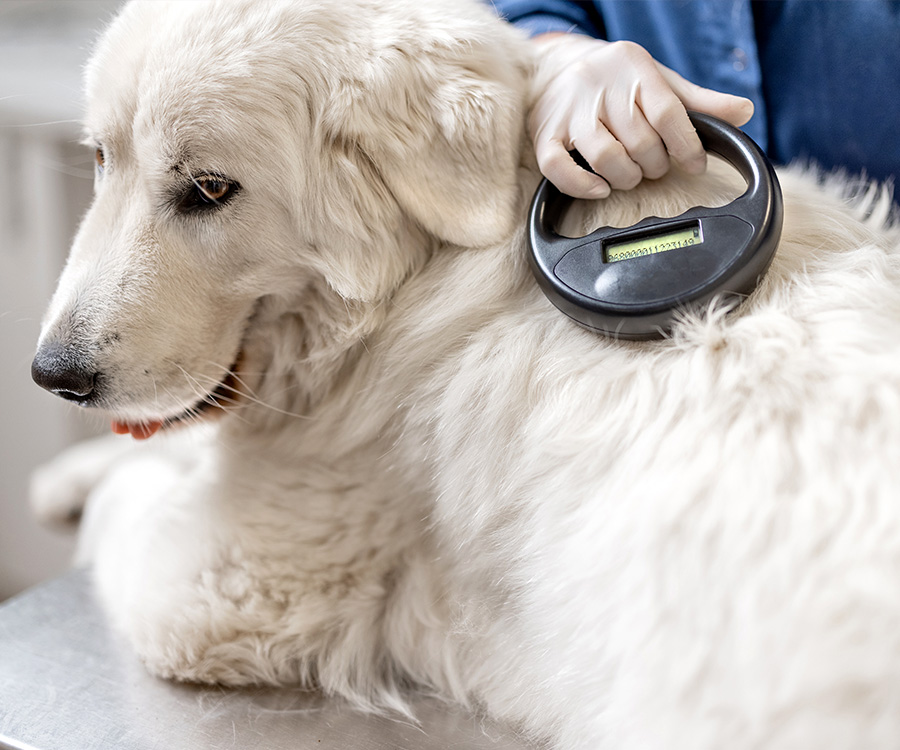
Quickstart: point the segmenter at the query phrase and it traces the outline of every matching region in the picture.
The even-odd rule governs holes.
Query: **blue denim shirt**
[[[900,172],[900,140],[896,134],[900,120],[900,2],[888,0],[597,0],[593,2],[569,2],[565,0],[492,0],[498,12],[533,35],[549,31],[574,31],[611,40],[629,39],[642,45],[658,60],[701,86],[748,97],[755,103],[755,115],[743,129],[779,164],[799,159],[814,162],[827,169],[842,168],[854,173],[865,171],[870,178],[889,179]]]

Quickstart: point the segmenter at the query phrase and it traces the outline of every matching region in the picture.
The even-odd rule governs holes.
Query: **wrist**
[[[535,69],[533,90],[540,90],[560,74],[583,62],[592,53],[610,43],[578,32],[564,32],[550,31],[532,38],[535,52]]]
[[[557,38],[568,34],[570,32],[556,31],[548,31],[550,32],[545,32],[532,37],[532,41],[538,44],[542,44]]]

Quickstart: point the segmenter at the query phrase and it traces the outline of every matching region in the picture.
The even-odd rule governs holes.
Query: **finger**
[[[631,158],[640,168],[645,179],[658,179],[668,172],[670,165],[670,157],[662,140],[642,117],[643,126],[637,125],[626,135],[621,140]]]
[[[628,156],[640,169],[644,178],[657,179],[668,171],[670,164],[670,158],[662,139],[649,123],[633,97],[607,103],[607,110],[602,119],[613,136],[623,145]]]
[[[562,192],[575,198],[590,199],[606,198],[610,192],[610,185],[601,177],[591,173],[576,164],[560,139],[548,139],[535,142],[535,152],[541,173]]]
[[[635,97],[649,124],[658,133],[671,157],[687,172],[697,174],[704,172],[706,167],[706,153],[688,116],[685,106],[661,75],[655,76],[650,75],[645,80],[644,85],[639,87]]]
[[[724,120],[737,127],[744,125],[752,117],[754,110],[754,104],[750,99],[721,92],[699,86],[682,77],[679,74],[659,64],[660,72],[687,109],[706,113]]]
[[[578,127],[573,129],[571,141],[573,145],[596,173],[605,179],[613,189],[627,190],[636,186],[642,178],[641,168],[631,159],[625,147],[607,128],[604,123],[595,116],[578,120]]]

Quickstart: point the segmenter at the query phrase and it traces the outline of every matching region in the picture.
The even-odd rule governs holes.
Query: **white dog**
[[[154,673],[176,679],[229,684],[305,682],[369,707],[403,709],[406,685],[418,684],[484,710],[563,750],[662,748],[896,749],[900,744],[900,266],[897,232],[883,227],[890,198],[872,191],[853,207],[803,174],[782,173],[787,210],[781,247],[763,284],[736,312],[685,316],[668,339],[638,344],[603,338],[578,328],[546,302],[527,269],[523,223],[538,177],[522,129],[532,62],[530,45],[478,3],[443,0],[236,0],[224,4],[135,2],[112,24],[89,66],[87,132],[97,155],[96,193],[48,313],[34,367],[36,380],[74,402],[107,410],[116,431],[156,437],[114,460],[98,446],[77,449],[36,477],[35,501],[44,517],[63,516],[88,501],[81,543],[110,616]],[[621,224],[727,198],[722,181],[674,174],[584,209],[578,225]]]

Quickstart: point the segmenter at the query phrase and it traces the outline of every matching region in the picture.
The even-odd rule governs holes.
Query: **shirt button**
[[[743,49],[735,47],[732,51],[731,55],[732,65],[735,71],[740,72],[744,71],[747,68],[748,60],[746,52]]]

